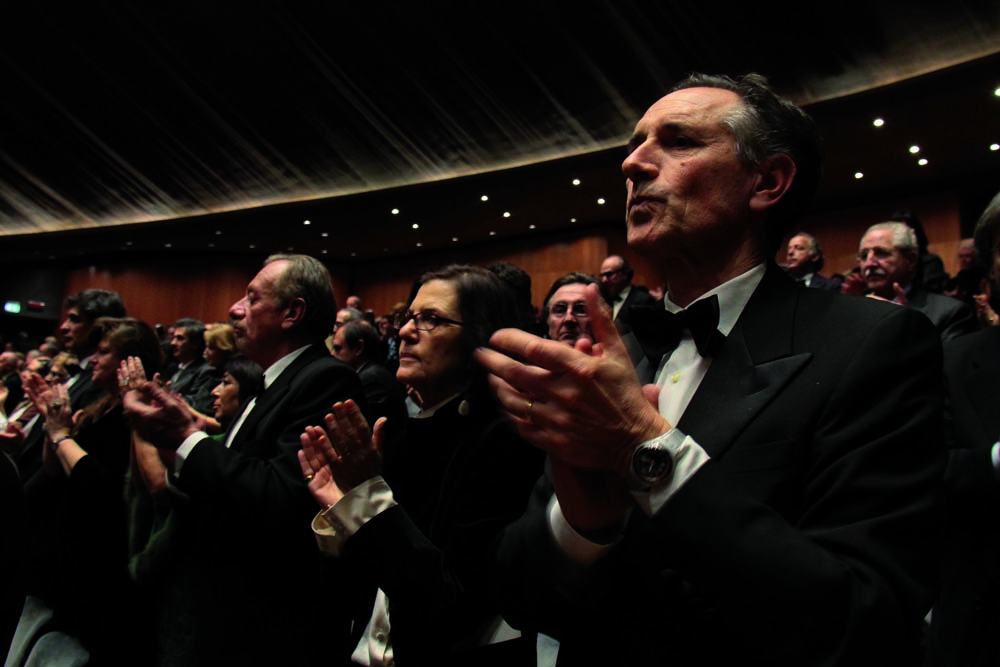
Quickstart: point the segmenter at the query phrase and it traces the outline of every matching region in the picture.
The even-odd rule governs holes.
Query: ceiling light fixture
[[[605,199],[601,198],[600,197],[597,201],[597,202],[599,205],[603,205],[605,203]]]
[[[855,179],[859,179],[863,178],[864,174],[861,172],[856,172],[854,175]]]
[[[302,223],[305,225],[310,225],[311,223],[311,221],[310,220],[306,220]]]
[[[578,179],[574,179],[572,182],[573,185],[576,186],[580,185],[581,181]]]
[[[920,150],[919,146],[915,145],[912,145],[909,149],[910,154],[915,154],[919,152]]]
[[[1000,150],[1000,144],[995,143],[990,145],[990,149],[991,151],[995,151]]]
[[[920,158],[922,159],[918,160],[918,165],[923,166],[927,165],[928,164],[928,160],[925,158]]]
[[[399,214],[399,209],[395,208],[390,212],[394,215]]]
[[[486,195],[482,195],[481,197],[481,201],[485,202],[488,201],[488,196]]]
[[[509,218],[511,214],[508,212],[504,212],[503,215],[504,218]]]
[[[413,223],[412,226],[413,229],[419,229],[419,224],[415,223]]]
[[[881,127],[884,125],[885,121],[881,118],[878,118],[874,119],[873,124],[876,127]]]

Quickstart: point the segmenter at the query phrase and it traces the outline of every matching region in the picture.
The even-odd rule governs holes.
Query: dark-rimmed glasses
[[[407,311],[406,313],[395,315],[394,321],[394,325],[397,330],[400,330],[412,319],[417,330],[424,331],[431,331],[443,324],[448,324],[458,326],[463,326],[462,322],[443,317],[432,311]]]
[[[568,312],[578,319],[583,319],[588,317],[588,311],[585,303],[581,301],[570,304],[565,302],[558,302],[552,305],[549,311],[550,315],[560,319],[566,317]]]

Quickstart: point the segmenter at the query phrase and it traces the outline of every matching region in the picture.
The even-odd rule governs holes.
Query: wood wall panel
[[[622,254],[636,269],[635,283],[653,287],[666,284],[655,263],[628,249],[624,225],[608,225],[564,234],[541,236],[409,257],[353,264],[328,265],[341,308],[349,294],[356,294],[379,315],[389,312],[394,303],[407,299],[413,282],[423,273],[454,263],[469,263],[483,266],[507,260],[525,269],[533,278],[533,303],[539,308],[552,281],[570,271],[580,270],[597,273],[603,259],[610,254]],[[209,321],[226,320],[229,306],[243,295],[247,283],[260,268],[261,258],[238,257],[137,261],[69,270],[66,282],[67,295],[92,286],[121,292],[130,313],[151,323],[167,324],[186,315]],[[824,274],[848,271],[853,265],[859,239],[869,225],[885,220],[898,208],[910,207],[923,219],[931,244],[931,250],[942,256],[949,274],[957,271],[957,249],[960,238],[959,198],[955,192],[943,192],[854,206],[812,214],[798,227],[818,237],[828,259]],[[776,256],[780,264],[785,260],[783,251]]]

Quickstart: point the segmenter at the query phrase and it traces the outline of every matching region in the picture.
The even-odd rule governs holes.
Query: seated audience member
[[[947,392],[945,423],[949,455],[945,484],[949,499],[950,520],[941,590],[933,609],[926,665],[936,667],[956,665],[984,666],[1000,664],[1000,573],[1000,445],[1000,409],[1000,328],[993,327],[947,343],[944,347],[944,367]],[[980,218],[975,231],[976,245],[995,282],[1000,261],[1000,195],[996,195]]]
[[[103,395],[102,390],[92,384],[90,366],[98,341],[91,336],[91,330],[94,323],[99,317],[125,318],[126,311],[118,292],[95,289],[87,289],[66,298],[66,318],[59,328],[65,346],[79,361],[81,372],[72,377],[67,386],[70,394],[71,406],[74,411],[85,408]]]
[[[631,284],[634,277],[634,270],[625,259],[617,255],[611,255],[604,260],[601,266],[599,277],[609,303],[613,310],[613,318],[616,323],[627,328],[630,321],[630,307],[635,306],[651,305],[656,302],[645,287]]]
[[[360,297],[355,295],[351,295],[346,298],[345,305],[347,309],[353,309],[363,313],[362,301]]]
[[[534,646],[524,640],[476,650],[495,637],[496,610],[487,594],[490,574],[485,562],[489,545],[502,527],[521,514],[541,466],[541,456],[505,426],[488,391],[485,375],[472,361],[472,350],[486,344],[494,330],[519,324],[519,313],[513,293],[493,274],[478,267],[454,266],[422,276],[408,312],[397,321],[402,341],[398,379],[417,390],[423,400],[424,412],[407,421],[405,433],[386,443],[384,421],[376,422],[373,435],[357,407],[350,403],[336,405],[322,427],[310,427],[302,437],[301,466],[317,503],[324,508],[312,522],[321,550],[358,577],[367,594],[354,614],[353,661],[360,664],[476,665],[493,658],[497,664],[526,664],[514,658],[534,659]],[[330,655],[332,665],[342,657]]]
[[[364,320],[351,322],[338,328],[334,336],[333,345],[333,355],[353,368],[359,375],[368,405],[365,417],[370,424],[382,417],[387,417],[387,436],[391,438],[402,429],[408,416],[403,388],[392,373],[376,360],[385,356],[382,350],[383,344],[374,328]]]
[[[187,497],[186,511],[193,527],[192,549],[197,552],[199,595],[188,644],[193,665],[319,665],[335,646],[344,646],[350,637],[345,609],[302,582],[316,582],[323,567],[308,523],[316,509],[297,461],[301,433],[307,425],[318,423],[333,403],[350,399],[365,403],[358,375],[332,357],[322,342],[332,328],[337,307],[328,270],[317,259],[305,255],[270,256],[248,286],[246,295],[229,310],[240,351],[265,369],[264,390],[246,406],[221,445],[192,423],[184,403],[152,382],[130,389],[123,398],[136,434],[162,451],[177,451],[170,468],[170,484]]]
[[[152,373],[159,367],[162,353],[154,329],[136,318],[99,318],[92,326],[100,341],[89,365],[93,383],[104,395],[74,417],[70,407],[68,390],[60,384],[49,386],[35,374],[25,386],[45,422],[46,444],[43,450],[44,472],[35,476],[25,487],[30,523],[28,593],[55,613],[39,632],[59,632],[77,639],[90,655],[92,664],[128,664],[144,662],[143,618],[134,612],[134,593],[123,565],[127,536],[126,507],[121,496],[131,444],[128,422],[124,419],[116,369],[127,356],[138,356]],[[34,650],[44,654],[48,641],[36,635],[21,636],[21,628],[15,642],[18,655],[28,656]],[[68,664],[67,657],[55,657],[53,664]],[[31,629],[30,619],[22,618],[24,630]]]
[[[564,343],[572,347],[578,340],[585,338],[592,343],[594,338],[584,297],[584,286],[598,283],[596,278],[586,273],[574,272],[561,277],[553,283],[544,301],[544,312],[548,328],[547,338]]]
[[[912,229],[899,222],[873,224],[863,236],[859,249],[861,272],[871,296],[909,307],[924,313],[935,325],[943,342],[976,331],[978,327],[972,308],[954,299],[930,292],[913,284],[918,258],[916,237]]]
[[[187,515],[185,500],[170,493],[166,480],[169,464],[155,448],[134,435],[134,455],[130,479],[125,488],[129,511],[129,573],[148,601],[154,617],[149,623],[155,632],[155,643],[152,649],[157,665],[184,665],[195,664],[191,638],[195,633],[192,627],[200,601],[199,566],[195,539],[191,532],[196,526]],[[222,446],[227,431],[249,402],[263,387],[263,372],[259,365],[242,355],[234,355],[226,364],[221,382],[213,390],[213,416],[222,426],[223,434],[212,437]],[[146,380],[140,359],[131,358],[120,365],[119,382],[123,390]]]
[[[786,270],[799,283],[806,287],[835,291],[839,291],[840,285],[837,281],[823,276],[818,272],[822,270],[825,262],[821,247],[816,239],[811,235],[804,232],[797,232],[789,241],[787,248],[787,261]]]
[[[5,387],[6,395],[1,406],[5,415],[11,414],[24,396],[24,392],[21,383],[20,373],[25,363],[25,355],[18,352],[6,351],[0,354],[0,382]]]
[[[205,327],[201,321],[191,318],[184,318],[175,323],[171,345],[178,368],[169,379],[171,391],[179,395],[197,412],[211,412],[213,400],[210,392],[218,383],[220,376],[216,371],[204,358],[204,352],[206,348]]]
[[[929,292],[941,294],[949,277],[945,270],[944,264],[941,257],[929,251],[929,241],[922,223],[916,213],[909,209],[900,209],[894,213],[889,220],[893,222],[901,222],[914,231],[917,243],[918,257],[916,271],[912,284]]]
[[[29,396],[25,396],[9,416],[3,416],[6,422],[0,435],[0,450],[9,455],[17,467],[21,482],[29,479],[40,470],[42,462],[41,447],[37,444],[43,441],[42,433],[44,429],[37,409]],[[33,374],[46,378],[46,382],[52,382],[48,378],[53,361],[44,357],[38,357],[28,363],[26,367],[21,373],[21,386],[27,383]],[[0,403],[2,400],[5,389],[0,389]],[[30,442],[30,446],[25,445]]]
[[[501,262],[488,266],[487,269],[499,277],[512,291],[517,301],[522,314],[522,323],[520,328],[526,331],[535,332],[539,329],[532,300],[532,280],[530,275],[521,268],[510,262]]]
[[[0,646],[10,646],[24,608],[26,596],[26,582],[21,574],[25,567],[26,545],[26,512],[22,485],[15,462],[5,453],[0,453],[0,502],[2,506],[0,513],[0,567],[5,575],[4,587],[0,592]]]
[[[958,255],[958,261],[959,271],[954,277],[949,279],[946,284],[945,295],[959,300],[972,306],[976,306],[975,296],[981,294],[983,290],[983,281],[987,279],[987,271],[980,259],[973,239],[963,239],[960,244]]]
[[[223,370],[229,359],[236,354],[236,341],[232,324],[217,324],[205,333],[206,346],[204,355],[207,363],[215,369],[219,371]]]
[[[633,334],[646,356],[634,367],[593,286],[585,288],[596,343],[573,348],[516,331],[498,331],[474,357],[488,369],[494,393],[522,437],[549,453],[548,464],[523,516],[495,540],[493,590],[510,625],[558,638],[559,665],[782,665],[799,667],[919,664],[920,632],[931,602],[943,532],[940,343],[928,319],[906,308],[798,286],[770,259],[819,188],[822,154],[819,130],[802,110],[777,96],[757,74],[736,78],[694,74],[650,107],[636,125],[622,169],[626,178],[628,245],[655,262],[668,284],[664,303],[632,310]]]

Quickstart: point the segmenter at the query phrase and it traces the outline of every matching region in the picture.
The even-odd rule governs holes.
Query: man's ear
[[[306,313],[306,302],[301,298],[294,298],[289,304],[286,309],[286,313],[282,323],[282,329],[289,329],[293,326],[302,322]]]
[[[791,187],[796,171],[795,163],[789,156],[782,154],[770,156],[758,170],[750,202],[751,209],[758,212],[765,211],[777,203]]]

